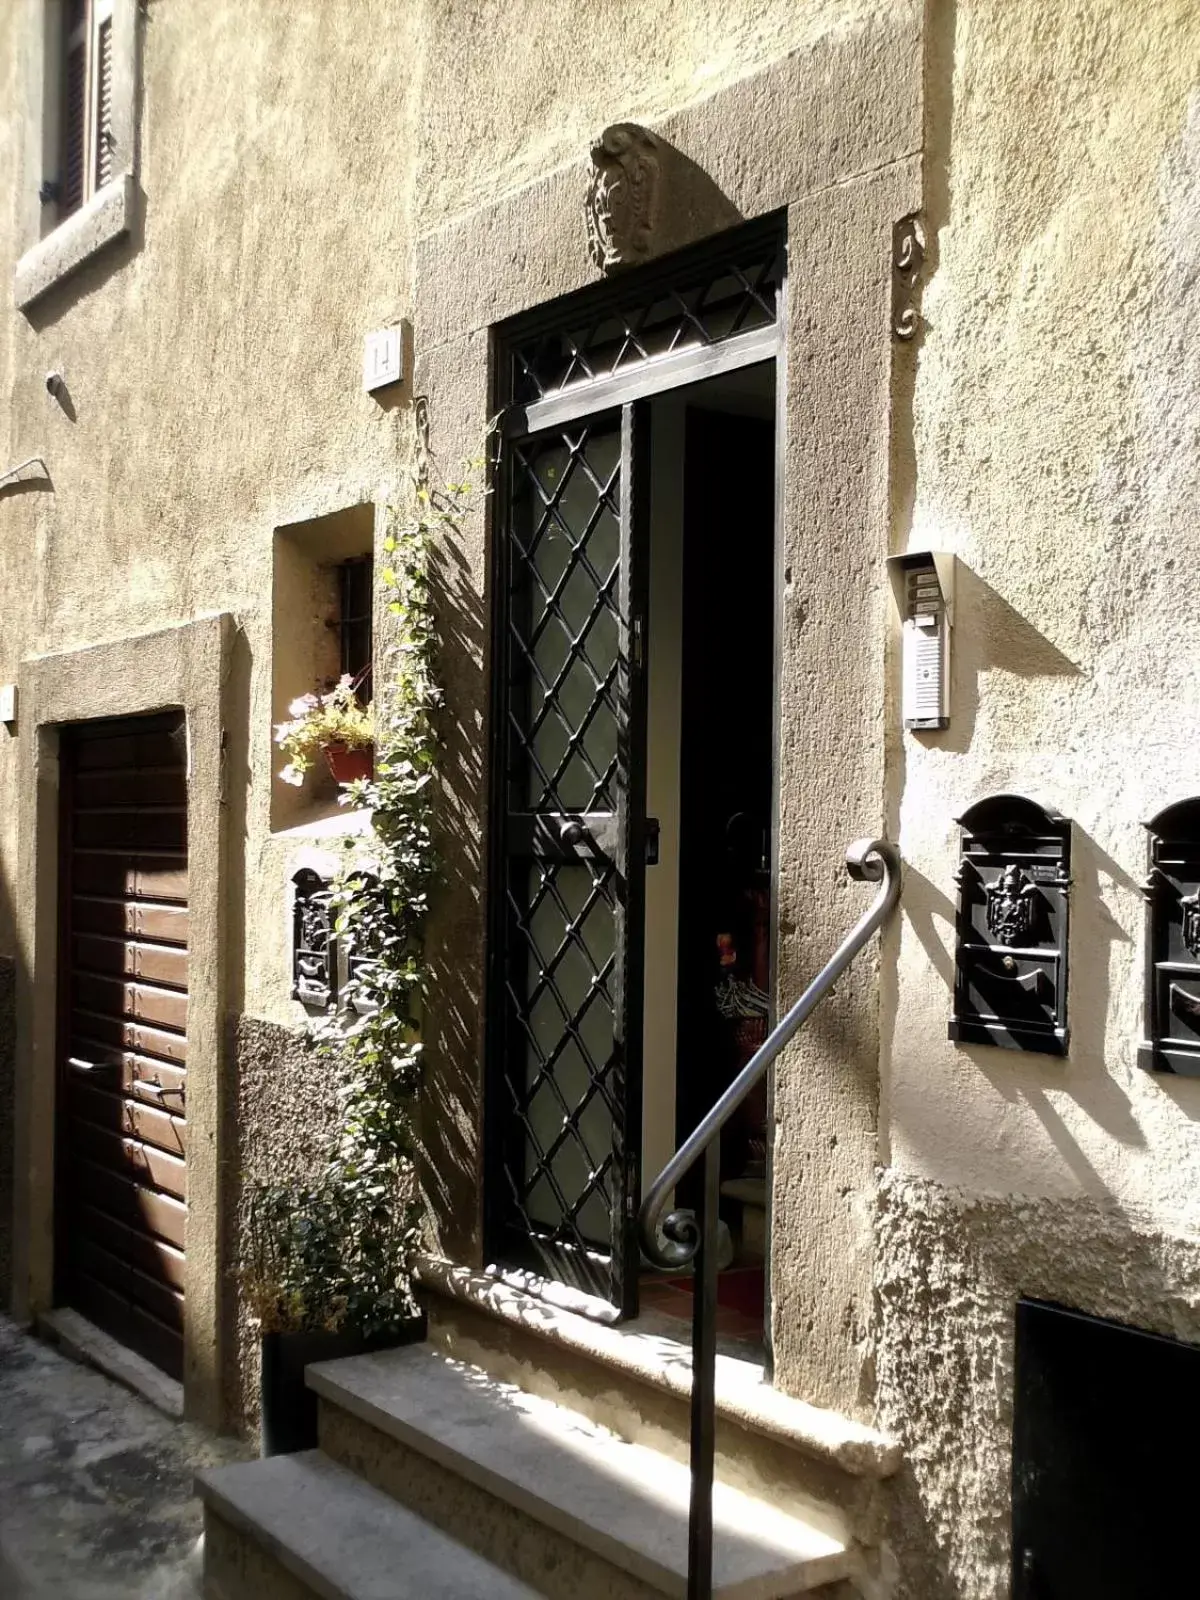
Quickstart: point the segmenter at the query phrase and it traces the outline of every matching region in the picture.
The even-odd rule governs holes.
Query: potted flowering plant
[[[373,704],[362,705],[357,696],[355,680],[344,674],[329,692],[305,694],[289,705],[290,720],[276,726],[275,741],[288,758],[279,775],[285,782],[299,786],[319,754],[323,754],[335,780],[343,785],[372,776],[374,768],[374,743],[375,729]]]
[[[376,1173],[343,1172],[336,1164],[310,1184],[281,1181],[254,1185],[246,1197],[239,1279],[247,1307],[258,1327],[261,1344],[260,1393],[261,1453],[266,1456],[317,1447],[317,1395],[306,1387],[304,1374],[307,1365],[416,1341],[424,1336],[424,1320],[412,1297],[409,1273],[416,1236],[413,1218],[406,1213],[402,1195],[388,1190]]]

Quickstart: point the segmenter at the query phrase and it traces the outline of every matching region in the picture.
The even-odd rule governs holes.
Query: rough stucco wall
[[[783,55],[894,7],[885,0],[732,0],[576,0],[569,6],[547,4],[545,0],[428,0],[429,55],[422,87],[430,115],[422,119],[421,159],[417,175],[417,203],[421,232],[580,156],[603,126],[623,119],[652,124]]]
[[[895,986],[885,985],[881,1156],[894,1170],[882,1193],[877,1236],[876,1354],[879,1420],[905,1440],[909,1461],[894,1530],[913,1600],[993,1600],[1007,1593],[1012,1311],[1019,1293],[1041,1295],[1134,1324],[1200,1340],[1200,1084],[1139,1071],[1145,818],[1200,788],[1196,767],[1200,649],[1188,621],[1200,603],[1196,509],[1200,487],[1200,89],[1200,14],[1190,0],[1160,0],[1137,7],[1077,0],[1050,9],[995,0],[960,0],[931,7],[927,56],[927,199],[931,257],[913,399],[913,479],[897,483],[903,547],[952,549],[960,556],[951,729],[896,741],[889,786],[907,868]],[[1075,818],[1069,1060],[949,1044],[958,814],[975,799],[1004,790],[1029,794]]]
[[[337,1108],[332,1066],[296,1032],[264,1020],[244,1015],[232,1029],[231,1055],[237,1067],[238,1093],[224,1137],[232,1158],[226,1163],[222,1196],[227,1270],[234,1275],[242,1258],[242,1205],[247,1190],[257,1182],[309,1179],[318,1172],[328,1154],[327,1141]],[[259,1335],[235,1282],[225,1298],[224,1387],[228,1425],[251,1435],[258,1426]]]
[[[902,1565],[904,1600],[995,1600],[1008,1594],[1014,1303],[1019,1295],[1062,1301],[1085,1312],[1200,1343],[1200,1239],[1123,1210],[1109,1201],[983,1197],[895,1175],[881,1187],[877,1213],[878,1362],[880,1419],[906,1443],[906,1460],[896,1493],[889,1539]]]
[[[910,544],[956,551],[961,559],[951,729],[905,740],[900,818],[908,875],[888,1101],[891,1160],[901,1169],[984,1190],[1098,1195],[1156,1208],[1164,1218],[1200,1223],[1200,1085],[1144,1075],[1133,1064],[1140,1028],[1144,818],[1200,787],[1194,760],[1200,717],[1195,687],[1200,645],[1186,621],[1200,605],[1196,504],[1200,493],[1200,391],[1194,362],[1200,328],[1200,11],[1188,0],[1163,0],[1137,8],[1078,0],[1053,9],[974,0],[939,12],[937,28],[951,31],[952,81],[929,89],[949,167],[931,215],[937,266],[924,298],[925,333],[915,389],[916,498]],[[957,815],[978,796],[1008,790],[1030,794],[1075,819],[1070,1061],[951,1046],[947,1040]]]
[[[0,621],[0,682],[12,677],[19,657],[147,630],[222,608],[238,613],[250,700],[248,748],[235,735],[230,774],[232,804],[246,806],[245,878],[235,862],[231,888],[247,930],[249,996],[284,1019],[295,1018],[281,961],[289,846],[269,833],[271,559],[275,526],[386,495],[405,468],[407,412],[379,405],[361,389],[362,336],[405,312],[408,292],[413,98],[421,10],[380,0],[280,7],[265,0],[198,8],[168,0],[144,8],[140,181],[145,223],[21,315],[5,313],[0,358],[12,340],[10,459],[44,453],[54,488],[0,499],[0,577],[28,598]],[[46,395],[43,374],[54,366],[66,375],[73,419]],[[24,56],[23,22],[3,50],[3,71],[20,79]],[[18,142],[18,117],[0,134]],[[6,754],[0,730],[0,784]]]

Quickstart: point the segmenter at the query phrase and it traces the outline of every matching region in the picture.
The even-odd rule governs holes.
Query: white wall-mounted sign
[[[15,683],[0,685],[0,722],[11,725],[17,720],[17,687]]]
[[[364,347],[363,382],[368,394],[401,382],[403,374],[401,328],[396,325],[371,332],[366,335]]]

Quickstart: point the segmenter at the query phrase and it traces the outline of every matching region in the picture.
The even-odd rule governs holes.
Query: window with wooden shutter
[[[62,157],[58,197],[58,215],[61,220],[79,209],[95,192],[113,178],[113,0],[69,0],[64,9]]]

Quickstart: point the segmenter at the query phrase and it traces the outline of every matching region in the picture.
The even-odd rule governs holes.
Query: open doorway
[[[653,820],[646,893],[643,1131],[643,1179],[647,1186],[764,1041],[769,1028],[775,657],[775,368],[766,362],[656,397],[651,403],[647,748],[647,814]],[[759,1345],[763,1337],[767,1241],[767,1086],[763,1082],[725,1129],[721,1149],[722,1270],[718,1293],[718,1332],[736,1344]],[[642,1308],[686,1320],[691,1315],[691,1280],[687,1276],[643,1282]],[[677,1203],[691,1205],[697,1197],[684,1186]]]

